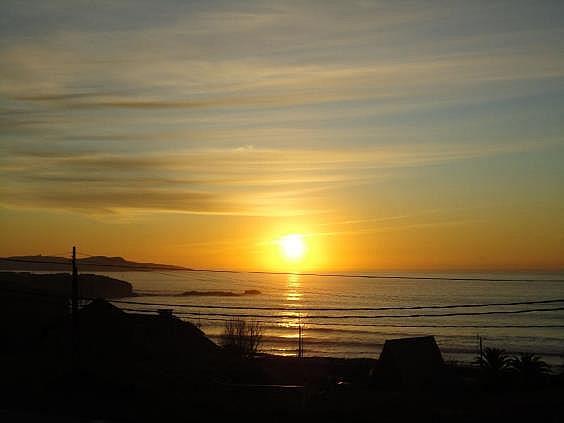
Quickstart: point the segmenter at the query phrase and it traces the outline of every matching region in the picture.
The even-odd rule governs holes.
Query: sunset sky
[[[59,254],[76,245],[80,252],[201,267],[280,270],[473,269],[564,269],[564,2],[560,1],[334,1],[37,1],[4,1],[0,2],[0,255]],[[304,257],[291,262],[280,253],[279,238],[291,234],[302,236],[306,249]]]

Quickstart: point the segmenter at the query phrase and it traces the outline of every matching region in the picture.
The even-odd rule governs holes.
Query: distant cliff
[[[63,297],[70,296],[72,280],[71,273],[41,274],[34,274],[26,272],[3,272],[0,272],[0,293],[4,292],[12,296],[17,294],[26,295],[36,294],[37,295],[46,294]],[[79,296],[86,298],[117,298],[133,296],[133,292],[132,285],[128,282],[100,275],[86,274],[79,274]]]
[[[94,257],[82,258],[77,259],[77,265],[80,272],[89,271],[109,272],[116,271],[122,272],[127,271],[173,270],[187,270],[187,268],[171,265],[152,263],[142,263],[129,261],[121,257],[93,256]],[[18,270],[41,271],[70,271],[71,267],[71,261],[69,258],[53,256],[34,255],[32,256],[16,256],[0,258],[0,270]]]

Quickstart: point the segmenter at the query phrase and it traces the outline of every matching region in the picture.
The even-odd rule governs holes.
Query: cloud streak
[[[246,147],[242,149],[185,151],[172,154],[122,155],[80,154],[32,151],[13,151],[8,160],[0,160],[0,174],[11,183],[4,190],[2,203],[6,206],[36,206],[46,208],[71,209],[98,214],[103,211],[134,209],[156,212],[173,212],[246,215],[292,215],[306,212],[299,205],[310,204],[312,212],[320,212],[310,203],[329,192],[342,191],[346,186],[369,183],[378,179],[394,177],[394,171],[408,167],[417,167],[497,155],[517,154],[540,148],[538,144],[490,146],[486,149],[470,145],[445,151],[442,145],[395,148],[369,149],[363,151],[331,150],[264,150]],[[358,172],[362,168],[369,173]]]
[[[290,214],[324,211],[331,199],[354,186],[374,184],[425,167],[498,156],[520,156],[538,152],[563,140],[546,134],[560,124],[556,117],[523,132],[518,125],[504,127],[503,119],[525,109],[531,98],[548,98],[545,116],[551,116],[553,91],[563,87],[564,67],[561,27],[547,19],[558,14],[538,11],[527,22],[494,4],[489,13],[504,17],[501,24],[469,4],[449,11],[437,4],[424,5],[369,2],[316,2],[267,5],[250,2],[244,5],[216,4],[208,6],[170,4],[171,13],[151,4],[141,8],[126,2],[119,6],[105,5],[92,13],[100,22],[95,26],[69,3],[68,15],[60,17],[60,10],[39,5],[28,12],[16,4],[8,5],[11,15],[22,18],[20,31],[9,30],[0,46],[0,153],[0,174],[5,182],[3,205],[80,210],[84,213],[122,210],[223,214]],[[484,117],[474,110],[478,107],[493,111]],[[38,11],[54,19],[38,19]],[[528,8],[519,3],[510,10]],[[453,119],[452,108],[460,110]]]

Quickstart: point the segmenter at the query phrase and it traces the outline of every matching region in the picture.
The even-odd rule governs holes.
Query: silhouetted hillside
[[[188,269],[180,266],[152,263],[142,263],[129,261],[121,257],[94,256],[90,257],[77,259],[77,265],[80,271],[101,271],[105,272],[118,271],[136,271],[165,270],[186,270]],[[59,271],[70,271],[71,267],[71,260],[68,258],[53,256],[33,255],[35,256],[13,256],[4,258],[0,258],[0,270]]]
[[[36,274],[25,272],[0,272],[0,292],[9,292],[13,294],[39,294],[43,293],[51,296],[64,297],[70,297],[72,280],[71,273],[41,274]],[[128,282],[106,276],[89,274],[79,274],[79,296],[89,298],[119,298],[133,295],[132,285]]]

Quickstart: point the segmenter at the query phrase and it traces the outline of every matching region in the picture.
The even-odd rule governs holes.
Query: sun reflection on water
[[[288,277],[287,287],[286,300],[292,303],[301,301],[302,297],[300,275],[294,274],[289,274]]]
[[[300,275],[294,274],[289,274],[287,279],[286,304],[290,309],[294,307],[298,308],[303,299],[303,296]],[[287,327],[296,328],[301,325],[303,325],[306,314],[299,310],[283,311],[284,319],[281,319],[280,326]],[[294,335],[293,337],[298,335]]]

